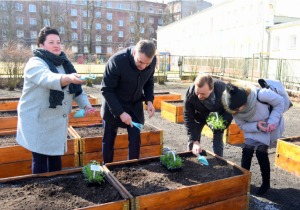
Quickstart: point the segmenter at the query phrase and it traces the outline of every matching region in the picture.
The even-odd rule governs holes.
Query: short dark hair
[[[44,45],[44,43],[46,39],[47,35],[54,34],[58,35],[59,37],[59,33],[56,29],[48,27],[45,27],[41,29],[38,35],[37,40],[37,47],[39,47],[39,43],[40,44]]]
[[[201,74],[203,75],[198,75],[194,82],[195,85],[197,85],[197,87],[201,88],[206,84],[208,84],[210,90],[212,90],[214,87],[214,82],[212,77],[210,76],[212,75],[206,74]]]
[[[154,57],[156,50],[154,43],[148,40],[143,40],[139,41],[136,45],[135,50],[138,52],[144,53],[147,57],[152,59]]]

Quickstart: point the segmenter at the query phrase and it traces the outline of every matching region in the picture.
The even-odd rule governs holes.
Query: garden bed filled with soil
[[[300,146],[300,138],[296,138],[294,139],[289,139],[285,140],[285,141],[295,145]]]
[[[19,145],[16,141],[16,134],[11,134],[13,135],[7,135],[1,136],[0,134],[0,147],[14,146]]]
[[[11,117],[18,116],[17,111],[15,110],[11,111],[4,111],[0,112],[0,117]]]
[[[52,209],[75,209],[123,200],[121,196],[107,181],[103,184],[95,187],[87,187],[81,172],[75,172],[77,173],[64,174],[48,177],[31,178],[27,179],[12,181],[5,183],[0,183],[1,190],[0,191],[0,203],[2,209]]]

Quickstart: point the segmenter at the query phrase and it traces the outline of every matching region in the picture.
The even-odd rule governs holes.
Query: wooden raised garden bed
[[[277,166],[295,175],[300,176],[300,138],[298,135],[297,137],[293,137],[278,139],[275,160],[275,166]]]
[[[223,142],[226,143],[233,144],[231,145],[245,143],[245,141],[243,133],[235,123],[232,123],[224,132],[223,138]],[[208,137],[213,138],[213,133],[211,129],[206,125],[205,125],[202,131],[202,134],[206,135]]]
[[[0,196],[3,200],[0,203],[3,209],[74,209],[106,210],[128,210],[130,209],[128,196],[123,191],[113,184],[109,177],[105,177],[106,181],[101,185],[93,187],[88,187],[85,183],[84,178],[81,172],[82,168],[75,168],[66,170],[41,174],[34,174],[16,177],[12,177],[0,179],[0,188],[1,186]]]
[[[18,119],[17,110],[8,110],[4,111],[0,111],[0,131],[8,131],[17,130],[17,121]],[[100,112],[101,112],[101,104],[94,104],[93,107],[98,114],[98,116],[94,113],[90,113],[92,114],[86,116],[86,123],[91,124],[93,124],[97,122],[97,120],[99,115],[99,119],[98,123],[102,123],[102,120]],[[84,118],[75,118],[74,116],[76,112],[80,110],[81,109],[77,106],[72,106],[72,111],[69,116],[69,125],[72,125],[85,124]]]
[[[179,153],[178,155],[184,159],[182,172],[171,173],[164,167],[160,165],[159,157],[155,157],[105,164],[104,169],[120,186],[124,188],[131,199],[131,209],[135,209],[144,210],[149,209],[154,210],[171,209],[173,210],[190,209],[194,208],[203,210],[212,209],[248,209],[250,193],[251,173],[231,162],[225,160],[208,151],[203,150],[203,154],[207,159],[210,165],[206,166],[200,163],[196,157],[190,152]]]
[[[81,151],[80,152],[80,165],[82,166],[88,164],[91,160],[95,160],[101,163],[103,161],[102,154],[102,139],[104,130],[101,123],[90,127],[86,125],[82,125],[70,126],[71,132],[74,138],[78,138],[79,139]],[[140,156],[141,158],[155,156],[162,154],[163,146],[163,131],[149,124],[145,124],[145,128],[141,132],[141,143]],[[119,128],[114,147],[114,162],[116,161],[127,160],[128,154],[128,138],[127,129]]]
[[[181,100],[181,94],[174,93],[170,92],[154,92],[154,98],[153,105],[155,109],[161,109],[161,103],[162,101],[175,100]],[[147,109],[147,105],[145,103],[144,105],[144,109]]]
[[[0,132],[0,178],[27,175],[25,174],[31,174],[32,155],[30,151],[21,146],[15,141],[16,137],[16,131],[9,131],[5,132]],[[69,150],[62,157],[62,168],[73,167],[79,167],[79,155],[78,138],[73,138],[69,131],[67,145]]]
[[[161,116],[166,119],[172,122],[176,123],[180,123],[184,122],[183,117],[183,100],[175,100],[173,101],[162,101],[161,104]]]
[[[17,108],[19,101],[20,97],[14,97],[10,98],[0,98],[0,111],[7,110],[17,110]],[[95,97],[91,95],[87,95],[91,104],[93,105],[94,104],[98,104],[98,98]],[[73,100],[72,105],[77,105]]]

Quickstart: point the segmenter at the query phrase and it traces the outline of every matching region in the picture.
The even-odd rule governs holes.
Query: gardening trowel
[[[79,110],[79,111],[75,113],[74,117],[79,118],[86,116],[85,115],[85,109],[83,109]]]
[[[205,157],[200,155],[199,153],[198,158],[198,160],[205,165],[209,165],[209,164]]]

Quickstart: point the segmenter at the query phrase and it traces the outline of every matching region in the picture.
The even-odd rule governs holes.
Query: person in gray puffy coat
[[[241,166],[249,171],[255,147],[257,146],[256,153],[262,176],[262,186],[256,191],[256,195],[264,195],[270,188],[270,164],[268,154],[268,148],[270,145],[271,141],[275,141],[282,135],[284,128],[284,121],[283,117],[284,105],[284,101],[283,97],[269,89],[263,89],[259,90],[253,85],[246,83],[237,83],[234,85],[229,82],[226,86],[226,91],[223,93],[222,100],[224,107],[227,111],[232,113],[235,121],[239,128],[244,132],[245,144],[242,154]],[[270,112],[270,106],[274,109]],[[262,102],[268,103],[266,104],[260,102]]]

